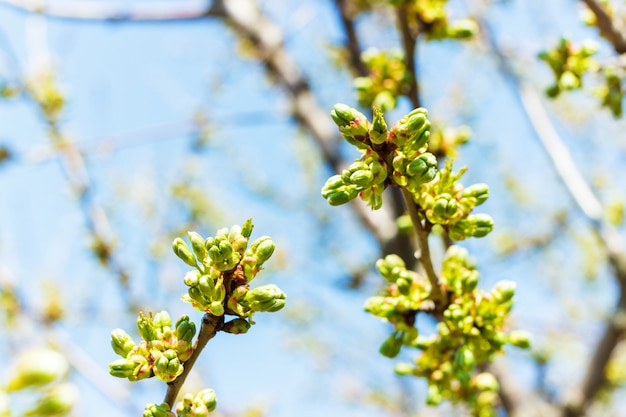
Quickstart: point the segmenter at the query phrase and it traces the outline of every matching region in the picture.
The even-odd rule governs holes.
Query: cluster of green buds
[[[131,382],[155,376],[166,382],[173,382],[184,370],[183,363],[189,359],[193,351],[193,341],[196,331],[196,325],[185,315],[181,316],[173,326],[169,314],[164,310],[153,315],[150,311],[148,317],[141,312],[136,323],[142,340],[138,345],[123,329],[115,329],[111,335],[111,343],[113,350],[122,358],[109,363],[109,371],[112,376],[123,378],[128,378]]]
[[[388,0],[390,4],[396,6],[406,4],[409,18],[415,26],[420,26],[428,39],[435,40],[452,39],[463,40],[471,38],[478,32],[478,25],[474,20],[467,18],[449,21],[446,6],[449,0],[419,0],[407,3],[401,0]]]
[[[623,81],[623,74],[619,73],[622,72],[616,68],[606,67],[603,71],[605,84],[594,91],[594,92],[601,100],[601,106],[609,109],[615,118],[621,117],[623,113],[623,109],[622,104],[625,92],[622,85]]]
[[[0,393],[0,415],[6,416],[10,415],[10,394],[20,391],[31,390],[38,393],[39,397],[32,407],[23,412],[23,416],[61,417],[69,414],[74,406],[78,399],[78,390],[75,385],[66,380],[69,370],[69,365],[65,357],[60,353],[54,350],[46,348],[37,348],[22,352],[16,359],[15,365],[7,384]]]
[[[336,104],[331,114],[343,137],[362,152],[362,156],[343,172],[328,179],[322,190],[322,196],[332,205],[345,204],[358,196],[374,209],[379,209],[382,205],[382,194],[387,185],[392,184],[414,190],[421,185],[434,179],[437,171],[437,162],[435,156],[426,152],[430,133],[430,123],[425,109],[419,108],[414,110],[400,120],[388,130],[382,111],[375,107],[372,123],[360,112],[344,104]]]
[[[253,322],[252,317],[255,312],[274,312],[284,308],[286,296],[277,286],[270,284],[250,289],[249,283],[253,280],[273,253],[275,248],[274,242],[267,236],[263,236],[248,244],[253,227],[252,220],[248,219],[242,226],[236,225],[229,229],[225,228],[218,230],[215,236],[205,239],[196,232],[188,232],[191,248],[180,238],[174,239],[173,248],[176,255],[188,265],[195,268],[185,274],[184,283],[189,287],[182,300],[189,303],[196,309],[217,316],[232,315],[237,317],[231,321],[224,324],[222,330],[236,334],[245,333]]]
[[[410,89],[411,76],[406,67],[404,53],[400,50],[394,50],[387,52],[379,50],[375,48],[370,48],[362,53],[361,59],[369,71],[367,76],[354,78],[354,83],[357,93],[359,104],[364,107],[378,107],[383,111],[391,110],[395,108],[397,98],[408,93]]]
[[[586,72],[590,71],[594,72],[599,69],[599,64],[592,56],[597,52],[597,48],[592,42],[586,42],[580,47],[575,45],[566,38],[562,38],[556,47],[550,50],[539,53],[538,57],[549,65],[555,77],[555,83],[546,89],[546,94],[553,98],[558,96],[561,92],[581,88],[583,84],[583,77]]]
[[[365,310],[388,321],[394,325],[394,332],[386,339],[381,348],[381,353],[394,358],[403,346],[414,348],[423,351],[413,364],[400,363],[396,367],[396,372],[405,375],[409,374],[425,378],[429,385],[427,402],[434,405],[444,400],[455,402],[462,400],[481,412],[475,415],[491,415],[497,396],[498,385],[494,377],[486,373],[478,373],[477,369],[483,364],[492,360],[495,355],[502,352],[503,346],[508,343],[523,348],[530,346],[528,333],[521,331],[506,332],[505,323],[512,306],[515,287],[513,283],[506,281],[499,282],[489,293],[477,289],[478,274],[465,249],[453,245],[447,251],[443,264],[442,276],[443,288],[449,296],[449,304],[443,313],[435,334],[428,336],[419,335],[416,325],[416,315],[427,307],[430,294],[428,281],[414,272],[407,271],[400,257],[390,255],[377,262],[377,268],[388,283],[383,295],[367,299]]]
[[[177,417],[207,417],[211,412],[215,410],[217,403],[215,392],[211,389],[206,389],[195,395],[190,394],[186,394],[180,402],[176,406],[175,410],[176,414],[171,411],[170,407],[166,402],[159,405],[152,403],[147,404],[143,413],[143,417],[173,417],[174,415]]]
[[[452,162],[448,160],[444,168],[439,171],[434,181],[423,185],[413,195],[415,200],[430,223],[440,225],[445,229],[452,240],[458,241],[470,237],[483,237],[492,231],[494,226],[492,218],[486,214],[472,214],[473,208],[480,205],[486,201],[489,195],[489,188],[486,184],[480,183],[465,187],[458,182],[466,170],[465,166],[456,173],[452,173]]]

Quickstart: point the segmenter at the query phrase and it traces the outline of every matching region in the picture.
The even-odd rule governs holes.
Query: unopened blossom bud
[[[493,229],[494,225],[493,219],[489,215],[485,214],[479,213],[467,217],[466,221],[469,225],[470,235],[474,237],[483,237],[490,233]]]
[[[63,384],[56,385],[47,390],[38,401],[35,407],[24,412],[24,416],[35,416],[48,417],[64,415],[70,412],[78,399],[78,390],[74,384],[68,383],[61,383]]]
[[[162,405],[157,405],[153,403],[146,404],[146,406],[142,416],[145,417],[168,417],[172,416],[169,405],[166,403],[160,404]]]
[[[503,280],[498,282],[494,288],[492,289],[491,293],[496,301],[500,303],[505,303],[512,299],[515,293],[516,283],[512,281],[507,280]]]
[[[397,275],[400,271],[405,269],[406,265],[401,257],[395,254],[388,254],[384,259],[379,259],[376,263],[376,268],[385,279],[389,282],[396,282]]]
[[[397,312],[395,303],[391,302],[394,299],[390,297],[374,296],[367,299],[364,305],[364,310],[378,317],[386,318]]]
[[[197,259],[201,262],[205,259],[208,253],[206,248],[204,244],[205,242],[201,235],[193,231],[189,231],[188,236],[191,243],[192,249]]]
[[[353,110],[350,106],[340,103],[335,104],[333,109],[330,113],[332,119],[339,127],[348,126],[350,122],[354,120]]]
[[[7,392],[17,391],[29,387],[43,385],[63,377],[69,372],[69,365],[65,357],[60,353],[51,349],[43,349],[39,348],[25,351],[19,355],[14,373],[7,385]]]
[[[177,338],[186,342],[191,343],[196,332],[196,326],[194,322],[190,320],[189,316],[183,315],[176,321],[176,329],[175,333]]]
[[[186,286],[193,287],[197,285],[198,285],[198,281],[201,275],[201,273],[197,270],[192,270],[187,272],[184,276],[184,282]]]
[[[172,320],[168,312],[164,310],[163,311],[157,312],[154,316],[152,321],[156,331],[157,335],[156,339],[168,338],[171,333]]]
[[[283,308],[286,302],[286,296],[282,290],[272,283],[267,285],[259,286],[247,292],[241,301],[241,304],[257,312],[276,312]]]
[[[401,362],[394,365],[394,371],[397,375],[401,375],[403,376],[412,374],[413,370],[414,370],[414,366],[408,363],[404,362]]]
[[[439,405],[443,399],[442,392],[441,394],[441,389],[435,384],[429,384],[428,389],[428,391],[426,401],[427,404],[433,406]]]
[[[235,334],[243,334],[247,332],[252,325],[245,319],[241,318],[236,318],[224,324],[222,328],[223,331],[228,333]]]
[[[175,350],[169,349],[164,352],[156,359],[154,367],[154,375],[165,382],[169,382],[173,381],[182,373],[184,369]]]
[[[387,124],[386,123],[382,112],[379,107],[374,107],[373,112],[373,118],[369,133],[370,141],[374,144],[380,145],[386,141],[388,134]]]
[[[509,332],[508,339],[509,343],[515,346],[523,349],[527,349],[531,347],[531,335],[529,332],[521,330],[517,330]]]
[[[359,187],[352,184],[345,184],[340,175],[336,175],[328,179],[322,190],[322,195],[328,202],[330,204],[334,206],[344,204],[352,200],[358,196],[359,192]]]
[[[252,222],[252,218],[248,218],[244,223],[241,228],[241,233],[243,237],[248,238],[250,237],[254,226]]]
[[[418,149],[425,145],[429,138],[429,134],[425,134],[430,131],[430,123],[427,118],[427,110],[420,108],[418,108],[402,118],[390,129],[390,138],[395,142],[397,146],[401,148],[406,146],[411,149]]]
[[[212,278],[206,275],[202,275],[198,281],[197,287],[201,292],[204,297],[208,298],[212,298],[215,292],[215,284]]]
[[[433,214],[432,218],[444,223],[456,215],[459,209],[458,202],[450,195],[445,193],[440,195],[439,195],[434,204],[433,209]]]
[[[489,195],[489,188],[487,184],[481,183],[477,183],[479,184],[474,184],[464,189],[461,196],[462,199],[470,198],[474,200],[472,206],[478,206],[484,203],[488,199]]]
[[[367,138],[369,131],[369,122],[366,117],[366,116],[354,109],[344,104],[336,104],[331,112],[331,117],[337,125],[342,136],[351,144],[361,149],[367,149],[369,148],[365,141]]]
[[[406,167],[406,174],[420,183],[427,183],[431,181],[436,177],[437,172],[437,159],[432,153],[424,153],[410,163]]]
[[[111,335],[111,345],[114,351],[123,358],[127,357],[128,354],[136,345],[132,338],[123,330],[118,328],[113,331]]]
[[[145,316],[141,311],[137,320],[137,326],[140,334],[144,340],[148,342],[153,340],[158,339],[156,331],[154,324],[152,320],[152,314],[150,313],[149,317]]]
[[[177,238],[172,242],[172,247],[175,254],[184,262],[189,266],[196,267],[197,263],[196,259],[187,245],[181,238]]]
[[[454,367],[464,372],[471,372],[476,365],[475,357],[473,352],[470,347],[464,345],[459,348],[456,352],[454,358]]]
[[[109,372],[112,376],[120,378],[128,378],[132,376],[138,365],[136,362],[130,359],[122,358],[124,359],[118,359],[114,361],[109,364]]]
[[[204,405],[208,410],[210,412],[215,410],[217,403],[216,396],[214,390],[210,389],[205,389],[196,395],[194,403]]]
[[[488,372],[484,372],[479,374],[474,377],[474,383],[477,389],[481,391],[485,391],[498,392],[499,388],[499,383],[494,375]]]
[[[266,262],[270,258],[273,253],[275,249],[275,245],[269,236],[264,236],[255,240],[250,246],[250,251],[252,255],[256,258],[256,265],[260,266]]]

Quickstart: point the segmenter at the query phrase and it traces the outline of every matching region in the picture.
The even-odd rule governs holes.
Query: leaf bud
[[[387,125],[384,118],[383,113],[379,107],[373,107],[373,118],[369,133],[370,141],[374,144],[380,145],[386,141],[388,133]]]
[[[184,262],[189,266],[196,267],[197,263],[196,259],[187,245],[181,238],[177,238],[172,242],[172,247],[175,254]]]
[[[137,325],[139,332],[143,339],[147,342],[158,339],[157,335],[152,318],[152,312],[147,318],[141,311],[137,320]]]

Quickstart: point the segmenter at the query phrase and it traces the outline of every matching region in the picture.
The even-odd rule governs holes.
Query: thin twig
[[[582,0],[594,14],[596,18],[595,24],[598,28],[601,35],[611,43],[618,54],[622,54],[626,52],[626,40],[622,34],[622,31],[615,26],[611,18],[605,9],[595,0]]]
[[[186,379],[203,349],[204,349],[209,340],[213,338],[222,327],[224,323],[224,316],[219,317],[206,313],[203,317],[201,327],[197,338],[194,344],[192,353],[190,357],[184,364],[184,371],[173,381],[168,383],[167,391],[164,399],[164,403],[168,404],[173,411],[176,399]]]
[[[361,58],[361,49],[354,22],[354,14],[352,10],[350,10],[350,2],[347,0],[335,0],[335,3],[339,12],[346,37],[345,48],[349,55],[350,64],[354,72],[355,73],[360,76],[367,76],[368,71]]]
[[[407,70],[411,75],[409,92],[407,94],[414,108],[420,107],[420,100],[418,78],[416,65],[417,41],[418,33],[414,33],[413,29],[411,28],[407,17],[408,15],[408,5],[406,2],[398,7],[397,18],[398,26],[401,34],[402,42],[405,55],[405,63]]]

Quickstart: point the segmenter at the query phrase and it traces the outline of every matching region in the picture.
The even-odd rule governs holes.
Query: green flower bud
[[[246,319],[240,318],[236,318],[224,324],[222,330],[228,333],[235,334],[242,334],[246,333],[250,329],[251,325]]]
[[[241,300],[240,303],[244,306],[249,308],[257,312],[276,312],[283,308],[286,302],[286,296],[282,290],[272,283],[267,285],[261,286],[248,291]]]
[[[387,357],[392,358],[396,357],[399,353],[401,349],[402,345],[402,336],[401,332],[394,332],[384,341],[379,350],[382,355]]]
[[[406,146],[410,149],[418,149],[422,147],[428,142],[429,135],[424,134],[430,131],[430,123],[427,118],[427,110],[420,108],[414,110],[402,118],[391,128],[389,138],[396,143],[398,147],[402,148]]]
[[[39,348],[25,351],[18,356],[15,371],[7,386],[7,391],[10,392],[21,390],[28,387],[44,385],[63,377],[69,372],[69,365],[65,357],[60,353],[51,349],[45,349]]]
[[[484,372],[479,374],[474,377],[474,383],[477,389],[481,391],[485,391],[498,392],[499,390],[499,384],[496,378],[492,373]]]
[[[476,365],[474,354],[470,347],[466,345],[459,348],[456,352],[454,358],[454,367],[459,370],[463,372],[471,372]]]
[[[406,166],[406,174],[420,183],[427,183],[431,181],[436,177],[437,172],[437,159],[432,153],[424,153]]]
[[[386,123],[382,112],[379,107],[373,107],[373,118],[372,123],[369,134],[370,140],[373,144],[381,144],[385,142],[387,138],[388,132]]]
[[[198,285],[198,281],[201,275],[199,271],[197,270],[191,270],[186,273],[184,277],[184,284],[190,287],[194,287]]]
[[[400,270],[406,269],[406,265],[401,257],[395,254],[389,254],[383,259],[379,259],[376,263],[376,268],[385,279],[389,282],[395,282],[398,274]]]
[[[202,275],[198,281],[197,287],[205,298],[210,299],[214,296],[215,290],[215,284],[212,278],[206,275]]]
[[[336,104],[334,108],[331,112],[331,117],[338,126],[342,137],[351,144],[361,149],[368,149],[368,145],[364,143],[367,138],[369,131],[369,122],[366,117],[366,116],[354,109],[344,104]]]
[[[527,349],[531,347],[531,334],[528,332],[520,330],[516,330],[509,333],[508,338],[509,343],[515,346],[523,349]]]
[[[360,188],[352,184],[346,184],[340,175],[336,175],[329,178],[322,189],[322,196],[332,205],[340,205],[348,202],[357,197]]]
[[[426,401],[427,404],[433,406],[439,405],[443,399],[443,397],[441,393],[441,389],[437,385],[433,384],[429,384],[428,388],[428,392],[427,396]]]
[[[154,326],[157,333],[157,339],[168,338],[171,334],[171,329],[172,323],[170,315],[167,311],[163,310],[164,311],[157,312],[154,316],[152,321]]]
[[[171,414],[169,405],[166,403],[162,403],[161,405],[157,405],[153,403],[147,404],[143,413],[143,417],[169,417],[173,414]]]
[[[194,322],[190,320],[189,316],[183,315],[176,321],[176,329],[175,334],[178,339],[186,342],[191,343],[196,332],[196,326]]]
[[[177,238],[172,242],[172,247],[175,254],[184,262],[189,266],[196,267],[197,263],[196,259],[187,245],[181,238]]]
[[[115,353],[116,353],[122,357],[125,358],[128,354],[136,345],[132,338],[123,330],[118,328],[113,331],[111,335],[111,345]]]
[[[403,376],[412,374],[414,369],[413,365],[410,364],[405,362],[401,362],[394,365],[394,372],[398,375],[399,375]]]
[[[210,389],[205,389],[196,395],[194,403],[200,404],[206,407],[208,410],[210,412],[215,410],[217,403],[216,396],[214,390]]]
[[[340,103],[335,104],[333,109],[330,113],[332,119],[339,127],[348,126],[354,119],[353,112],[354,108],[353,110],[350,106]]]
[[[43,417],[50,416],[57,416],[64,415],[70,412],[78,399],[78,390],[72,383],[63,383],[52,387],[39,399],[35,407],[24,412],[24,416],[39,416]]]
[[[137,326],[140,334],[145,341],[149,342],[153,340],[159,339],[156,332],[152,318],[152,312],[147,318],[141,311],[137,320]]]
[[[433,219],[440,219],[440,222],[445,222],[455,216],[459,209],[458,201],[448,194],[443,193],[435,201],[433,208]]]
[[[155,376],[165,382],[169,382],[173,381],[183,372],[184,368],[179,359],[176,350],[168,349],[157,358],[155,362],[154,372]]]
[[[215,316],[220,316],[224,315],[225,311],[223,305],[221,301],[214,301],[209,304],[206,311],[211,314]]]
[[[493,229],[494,225],[493,219],[489,215],[485,214],[475,214],[467,217],[467,220],[470,224],[471,236],[478,238],[483,237],[490,233]]]
[[[471,206],[478,206],[484,203],[488,199],[489,195],[489,188],[487,184],[479,183],[466,188],[462,193],[461,198],[464,199],[473,199]]]
[[[495,287],[491,291],[491,293],[495,301],[496,301],[500,304],[510,301],[513,297],[515,293],[516,283],[512,281],[504,280],[498,282]]]
[[[201,262],[206,258],[207,254],[207,250],[204,244],[205,242],[204,238],[199,234],[192,231],[188,231],[188,236],[191,243],[192,249],[197,259]]]
[[[134,373],[138,365],[136,362],[130,359],[123,358],[114,361],[109,364],[109,372],[112,376],[120,378],[128,378],[134,375]]]
[[[251,251],[253,255],[256,259],[256,265],[260,266],[266,262],[270,258],[274,251],[275,245],[271,238],[267,236],[263,236],[255,240],[250,247]]]
[[[362,187],[370,187],[373,183],[374,177],[373,173],[369,170],[359,170],[350,174],[348,181],[350,183]]]

